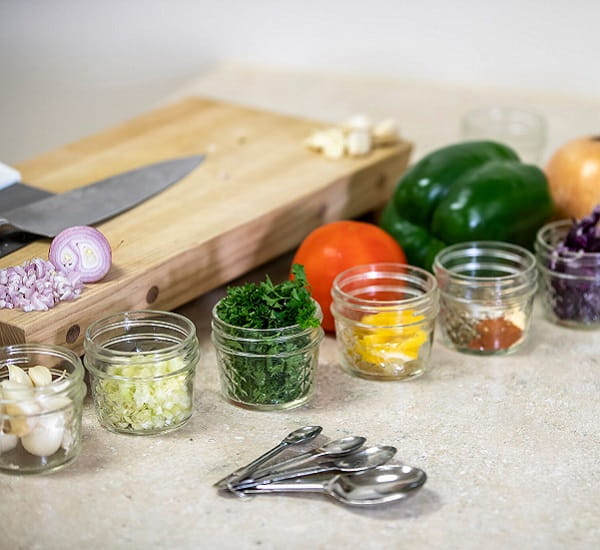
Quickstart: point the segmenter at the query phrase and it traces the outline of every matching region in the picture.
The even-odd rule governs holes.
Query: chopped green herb
[[[315,303],[310,296],[303,266],[295,264],[292,268],[293,279],[275,285],[267,276],[265,281],[257,284],[249,283],[227,289],[227,295],[217,305],[216,312],[219,319],[233,327],[219,328],[218,332],[226,332],[226,337],[218,333],[214,336],[223,370],[222,383],[226,395],[235,401],[248,404],[273,405],[290,403],[301,399],[307,395],[312,388],[322,333]],[[289,327],[298,327],[297,332],[290,333]],[[258,331],[270,328],[264,335]]]
[[[288,280],[275,285],[267,275],[265,281],[257,284],[249,283],[240,286],[228,288],[226,297],[218,304],[217,312],[220,319],[225,322],[238,327],[258,329],[283,328],[298,325],[302,328],[315,327],[320,325],[320,321],[316,316],[316,307],[314,302],[311,298],[303,266],[295,263],[292,267],[293,280]]]

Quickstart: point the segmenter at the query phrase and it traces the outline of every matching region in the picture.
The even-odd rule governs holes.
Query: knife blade
[[[9,232],[6,241],[0,245],[0,257],[27,244],[33,240],[32,236],[53,237],[65,228],[75,225],[89,225],[102,221],[127,210],[162,191],[187,175],[206,159],[204,155],[194,155],[186,157],[159,162],[116,175],[64,193],[49,196],[23,204],[23,197],[20,193],[20,205],[6,210],[0,205],[0,231]],[[10,191],[8,186],[2,193]],[[0,235],[1,241],[4,235]]]
[[[20,172],[10,166],[0,162],[0,216],[3,211],[7,210],[54,195],[52,192],[30,186],[22,182]]]
[[[4,211],[5,211],[46,198],[54,195],[54,193],[33,187],[21,182],[16,182],[5,188],[0,190],[0,217]]]

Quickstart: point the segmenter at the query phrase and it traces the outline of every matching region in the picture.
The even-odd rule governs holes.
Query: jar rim
[[[517,277],[525,276],[534,278],[536,271],[536,258],[530,251],[518,245],[501,241],[483,240],[481,241],[468,241],[447,246],[438,253],[434,260],[433,268],[436,275],[447,275],[451,276],[454,282],[467,284],[472,283],[509,283]],[[442,263],[442,260],[452,259],[460,256],[459,252],[465,252],[469,250],[480,250],[483,252],[509,252],[526,261],[525,265],[513,273],[496,276],[486,276],[466,275],[455,271]]]
[[[60,396],[70,392],[73,388],[77,388],[85,385],[83,381],[84,373],[84,367],[80,357],[71,350],[63,346],[52,344],[30,343],[23,344],[14,344],[6,346],[0,348],[0,367],[11,365],[21,366],[13,359],[35,353],[58,357],[63,359],[73,366],[73,370],[63,379],[54,381],[53,383],[43,386],[32,387],[33,395],[28,396],[26,399],[50,396]],[[14,402],[16,399],[5,399],[0,392],[0,403]],[[60,388],[54,385],[54,382],[61,384]]]
[[[132,310],[110,314],[95,321],[87,327],[84,340],[84,362],[87,369],[105,376],[104,371],[99,371],[90,365],[90,362],[85,360],[87,355],[91,353],[105,361],[109,361],[121,365],[130,364],[132,357],[150,358],[160,355],[162,361],[181,355],[181,350],[192,345],[196,346],[197,341],[196,328],[193,322],[183,315],[173,312],[147,309],[145,310]],[[96,341],[95,338],[106,330],[120,326],[134,326],[143,324],[150,321],[157,321],[158,315],[165,318],[160,324],[166,328],[176,328],[181,329],[181,340],[156,350],[138,351],[127,351],[110,349]],[[162,377],[170,376],[188,369],[186,367]],[[150,379],[156,379],[161,377],[146,377]]]
[[[219,305],[225,298],[224,296],[214,305],[211,311],[213,324],[213,330],[215,322],[218,323],[218,329],[222,328],[230,330],[240,331],[244,331],[250,334],[256,333],[262,339],[266,337],[262,335],[273,334],[284,332],[284,335],[277,335],[277,338],[283,339],[288,338],[297,338],[307,334],[321,326],[312,326],[304,328],[297,324],[289,325],[284,327],[264,328],[257,328],[245,327],[231,324],[221,319],[218,314],[217,309]],[[319,304],[313,297],[311,299],[315,305],[315,316],[322,322],[323,315]]]
[[[516,121],[525,122],[523,121],[532,122],[537,128],[545,130],[545,122],[544,118],[540,112],[529,107],[509,104],[503,105],[493,105],[476,107],[466,113],[463,117],[463,125],[471,125],[481,123],[482,117],[485,121],[492,120],[496,122]]]
[[[429,272],[419,267],[407,264],[394,262],[374,262],[351,267],[339,273],[334,279],[331,292],[333,299],[337,298],[351,303],[353,307],[360,308],[386,307],[393,308],[408,308],[426,301],[437,292],[438,286],[436,278]],[[372,279],[387,277],[397,275],[399,283],[404,279],[400,276],[405,275],[404,280],[410,279],[414,282],[420,282],[424,286],[429,284],[429,288],[424,288],[422,293],[409,298],[395,299],[374,299],[357,297],[344,290],[341,284],[345,279],[350,282],[359,280],[363,278]],[[362,278],[361,275],[368,275]],[[369,278],[368,274],[372,274]]]
[[[136,324],[136,322],[156,320],[152,316],[161,316],[182,322],[185,332],[185,336],[181,341],[160,350],[161,352],[176,348],[196,337],[196,329],[194,323],[186,317],[178,313],[158,310],[131,310],[122,312],[110,314],[93,322],[87,327],[84,340],[84,345],[88,344],[100,349],[105,349],[103,346],[94,341],[93,337],[98,329],[108,322],[121,320],[124,325]],[[135,352],[115,350],[110,350],[111,354],[124,357],[132,355],[139,355],[146,352],[133,351]],[[141,317],[141,316],[148,316],[147,320]],[[156,350],[148,353],[156,354]],[[139,319],[134,318],[139,315]]]
[[[558,243],[554,243],[550,242],[549,237],[553,232],[563,239],[573,226],[573,220],[569,219],[561,219],[546,224],[537,231],[535,244],[539,247],[538,252],[552,255]],[[600,252],[591,252],[566,250],[560,252],[561,259],[576,259],[589,258],[600,262]]]

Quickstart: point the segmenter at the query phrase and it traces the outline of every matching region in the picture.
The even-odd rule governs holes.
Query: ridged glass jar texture
[[[81,424],[83,401],[87,389],[83,381],[84,369],[78,356],[68,349],[59,346],[36,344],[24,344],[0,347],[0,470],[6,473],[23,474],[49,473],[70,464],[78,457],[81,447]],[[49,384],[29,387],[9,383],[9,365],[19,367],[27,374],[32,367],[40,366],[48,368],[52,379]]]
[[[343,367],[350,372],[363,378],[383,380],[404,380],[422,375],[429,367],[435,322],[438,311],[438,290],[435,278],[429,273],[417,267],[394,263],[376,263],[353,267],[339,274],[334,281],[332,289],[332,313],[335,319],[336,335]]]
[[[574,223],[570,220],[561,220],[544,225],[538,232],[535,245],[536,258],[540,275],[541,299],[546,317],[558,324],[577,328],[600,329],[600,253],[574,252],[562,249],[558,252],[557,247],[562,243]]]
[[[186,423],[193,413],[194,379],[200,352],[194,324],[184,316],[170,312],[141,310],[114,314],[94,322],[87,329],[84,342],[84,364],[90,375],[91,387],[96,413],[102,426],[114,432],[138,435],[147,435],[172,431]]]
[[[212,311],[212,339],[215,347],[222,395],[228,402],[244,408],[265,411],[295,408],[308,402],[313,394],[319,355],[319,349],[324,333],[321,327],[303,328],[297,325],[280,328],[264,329],[252,329],[231,325],[221,320],[218,315],[219,302]],[[322,318],[321,311],[317,304],[317,317]]]
[[[524,248],[508,243],[492,241],[480,241],[455,244],[445,248],[436,255],[433,268],[440,288],[440,328],[445,344],[461,352],[477,354],[504,354],[515,351],[522,345],[527,336],[531,319],[534,296],[537,288],[537,274],[534,256]]]

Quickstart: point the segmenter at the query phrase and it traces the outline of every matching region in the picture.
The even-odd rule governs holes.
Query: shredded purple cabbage
[[[45,311],[53,307],[61,301],[77,299],[81,294],[83,287],[78,273],[57,270],[52,263],[41,258],[35,258],[17,266],[0,269],[0,308],[15,309],[20,309],[26,312],[35,311]]]
[[[556,246],[550,258],[549,267],[554,272],[572,276],[568,278],[555,276],[551,278],[550,282],[553,310],[558,319],[589,324],[600,322],[600,253],[600,228],[598,224],[600,220],[600,204],[589,215],[579,221],[573,220],[573,225],[563,241]]]
[[[600,252],[600,226],[597,225],[600,220],[600,205],[597,205],[590,215],[581,219],[579,222],[573,220],[573,226],[567,235],[559,250],[564,249],[574,252]]]

